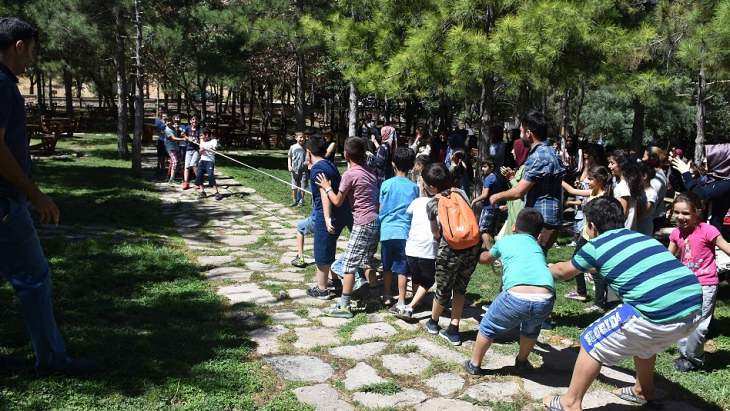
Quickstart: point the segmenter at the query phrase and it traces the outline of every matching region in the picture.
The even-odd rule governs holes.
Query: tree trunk
[[[76,89],[77,99],[79,103],[79,108],[83,110],[83,99],[82,95],[83,87],[83,83],[80,77],[79,76],[76,80]]]
[[[357,135],[357,130],[358,100],[357,91],[354,82],[351,81],[349,84],[349,100],[348,123],[348,136],[353,136]]]
[[[569,133],[570,117],[570,110],[571,90],[569,87],[563,94],[561,98],[560,110],[561,120],[561,128],[560,132],[562,139],[568,138]]]
[[[45,111],[45,105],[46,107],[44,96],[43,77],[43,73],[38,69],[38,78],[36,83],[37,93],[37,99],[39,111],[42,115]]]
[[[696,132],[694,156],[694,160],[695,164],[701,164],[704,157],[705,135],[705,120],[706,112],[705,97],[707,84],[706,81],[705,69],[702,65],[699,74],[697,91],[696,110]]]
[[[253,122],[253,118],[255,109],[255,102],[256,98],[255,85],[253,77],[251,77],[250,82],[250,96],[249,113],[248,128],[248,132],[249,138],[251,138]]]
[[[47,77],[48,95],[48,101],[51,114],[51,116],[55,116],[55,106],[53,98],[53,86],[52,75],[50,72]]]
[[[73,104],[73,78],[71,72],[66,68],[64,68],[63,72],[64,92],[65,106],[66,116],[72,116],[74,111]]]
[[[305,88],[304,79],[304,59],[301,52],[297,52],[296,59],[296,71],[295,100],[296,122],[297,131],[303,131],[305,128],[305,117],[304,86]]]
[[[134,176],[141,176],[142,168],[141,146],[143,130],[144,108],[144,100],[143,96],[144,90],[144,73],[142,63],[142,50],[143,46],[142,25],[139,0],[134,0],[135,14],[136,39],[135,50],[136,78],[135,114],[133,148],[132,149],[132,168]]]
[[[127,77],[126,73],[124,31],[121,8],[117,5],[113,7],[115,20],[115,49],[114,62],[116,70],[117,102],[117,151],[119,156],[124,159],[128,158],[129,154],[128,147],[128,142],[129,138],[128,133],[127,100],[128,90]]]
[[[631,141],[631,149],[638,153],[641,149],[643,142],[644,131],[645,127],[644,123],[645,111],[645,107],[638,97],[634,97],[632,105],[633,105],[634,113]]]

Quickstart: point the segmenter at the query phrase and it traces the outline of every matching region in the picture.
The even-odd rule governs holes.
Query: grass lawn
[[[674,348],[658,356],[657,367],[661,381],[668,383],[670,389],[674,394],[686,399],[702,408],[713,408],[730,409],[730,369],[730,286],[724,283],[719,292],[719,299],[709,341],[707,345],[707,361],[710,367],[705,371],[685,374],[674,371],[672,360],[678,355]],[[557,300],[553,314],[557,327],[548,334],[570,338],[576,341],[582,330],[601,315],[583,311],[589,305],[564,298],[564,294],[574,288],[575,283],[571,281],[557,284]],[[259,193],[271,200],[287,206],[291,201],[289,187],[248,169],[220,161],[222,171],[234,176],[243,184],[256,188]],[[480,304],[490,302],[499,291],[500,280],[489,266],[479,266],[473,276],[468,289],[468,297]],[[286,151],[264,151],[235,156],[242,161],[288,181]],[[554,262],[566,260],[572,256],[573,247],[564,246],[550,250],[549,261]],[[629,361],[622,365],[627,369],[633,370],[633,363]]]
[[[290,391],[278,386],[276,376],[262,369],[262,363],[252,358],[252,343],[245,336],[245,327],[224,316],[224,305],[187,257],[182,242],[172,230],[171,218],[161,213],[161,203],[150,182],[130,178],[129,162],[116,160],[114,137],[107,135],[86,135],[59,144],[59,151],[84,152],[85,156],[41,161],[36,163],[35,177],[58,204],[62,213],[62,224],[72,226],[72,232],[82,232],[84,226],[103,226],[102,233],[83,240],[70,241],[61,235],[42,241],[53,269],[56,315],[71,354],[97,359],[107,369],[102,375],[87,379],[59,377],[38,378],[30,371],[0,373],[0,409],[152,409],[169,408],[192,409],[301,409]],[[32,360],[32,351],[11,289],[4,281],[0,286],[0,354]],[[113,233],[120,228],[132,233]]]

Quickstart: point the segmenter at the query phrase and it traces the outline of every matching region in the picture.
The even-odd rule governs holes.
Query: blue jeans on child
[[[216,184],[214,173],[214,162],[205,160],[199,160],[198,167],[195,184],[198,186],[202,186],[203,182],[203,176],[207,174],[208,178],[208,183],[209,187],[213,187],[217,185]]]
[[[55,367],[63,365],[68,359],[63,338],[57,326],[54,315],[52,301],[52,291],[49,265],[43,251],[29,211],[27,202],[14,199],[0,197],[0,273],[12,286],[20,302],[21,308],[32,343],[36,358],[36,367]]]
[[[481,321],[479,331],[482,335],[492,339],[513,329],[519,327],[521,336],[532,339],[536,339],[539,335],[543,323],[548,317],[552,310],[555,300],[555,296],[543,301],[532,301],[523,299],[516,296],[506,290],[498,294]]]

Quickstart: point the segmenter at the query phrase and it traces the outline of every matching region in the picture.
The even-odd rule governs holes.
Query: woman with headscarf
[[[504,177],[509,181],[510,187],[515,187],[522,178],[524,171],[524,165],[529,153],[529,148],[520,137],[513,144],[512,152],[517,170],[506,167],[502,167],[501,171]],[[524,207],[524,201],[521,199],[507,201],[507,218],[496,239],[513,234],[512,229],[519,213]]]
[[[395,129],[386,121],[384,126],[381,130],[381,140],[379,143],[373,135],[371,139],[376,148],[375,154],[368,158],[368,165],[375,173],[377,177],[379,186],[387,179],[394,176],[392,164],[392,157],[394,149],[396,145],[397,134]]]

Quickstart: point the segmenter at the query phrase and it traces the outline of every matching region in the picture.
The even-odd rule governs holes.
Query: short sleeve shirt
[[[340,184],[341,178],[339,171],[333,163],[327,160],[321,160],[312,165],[310,172],[311,176],[310,183],[310,187],[313,199],[313,207],[312,214],[315,220],[323,221],[324,217],[322,201],[319,188],[317,184],[318,177],[321,173],[330,181],[334,192],[338,192]],[[339,207],[332,207],[331,217],[336,220],[340,219],[344,220],[343,216],[351,211],[349,206],[346,202]]]
[[[368,168],[358,165],[354,165],[343,174],[339,186],[339,192],[345,196],[351,208],[353,215],[353,223],[356,225],[365,225],[373,222],[378,216],[378,185],[376,175]]]
[[[0,128],[5,130],[4,142],[23,173],[30,178],[31,162],[29,151],[29,143],[26,131],[25,102],[17,86],[18,78],[5,66],[0,63]],[[25,196],[9,182],[0,176],[0,197],[4,197],[21,199]]]
[[[573,257],[572,264],[578,269],[584,272],[595,270],[597,274],[603,277],[606,283],[624,302],[634,307],[644,318],[656,323],[669,323],[678,322],[701,312],[702,298],[702,290],[699,282],[695,275],[654,238],[623,228],[608,231],[586,243]]]
[[[192,144],[186,143],[187,147],[187,151],[199,151],[200,135],[200,130],[199,126],[194,129],[189,125],[185,130],[186,136],[196,144]]]
[[[628,185],[623,178],[619,183],[614,186],[614,198],[618,200],[622,198],[627,198],[628,204],[628,210],[626,214],[626,218],[624,226],[629,229],[637,229],[637,212],[636,208],[637,204],[637,200],[632,196]]]
[[[489,189],[490,196],[497,193],[501,192],[505,190],[505,185],[503,180],[497,177],[496,173],[491,173],[483,179],[483,189]],[[495,208],[489,201],[485,201],[484,204],[483,209],[487,210],[490,212],[494,210]]]
[[[159,118],[156,118],[154,124],[155,127],[158,131],[159,141],[164,142],[165,140],[165,132],[166,126],[164,122]]]
[[[379,199],[380,207],[379,213],[380,229],[380,240],[383,241],[397,239],[403,240],[408,238],[411,216],[406,211],[413,200],[419,197],[419,190],[416,184],[405,177],[397,176],[384,181],[380,189]]]
[[[544,287],[554,291],[554,279],[548,268],[542,249],[533,236],[523,233],[516,233],[501,239],[494,244],[490,250],[492,256],[501,260],[503,268],[503,289],[507,290],[520,285],[527,285]]]
[[[562,180],[565,170],[554,149],[541,142],[531,150],[525,164],[523,179],[534,184],[525,196],[525,207],[535,207],[543,216],[545,224],[554,226],[562,223]]]
[[[289,158],[291,158],[292,170],[297,173],[301,172],[305,169],[306,151],[298,142],[290,146],[288,154]]]
[[[669,240],[676,245],[679,251],[679,256],[682,263],[693,271],[703,286],[718,285],[719,281],[717,270],[715,250],[715,243],[717,238],[720,234],[719,230],[710,224],[702,222],[690,233],[682,232],[679,228],[675,228],[670,235]]]

